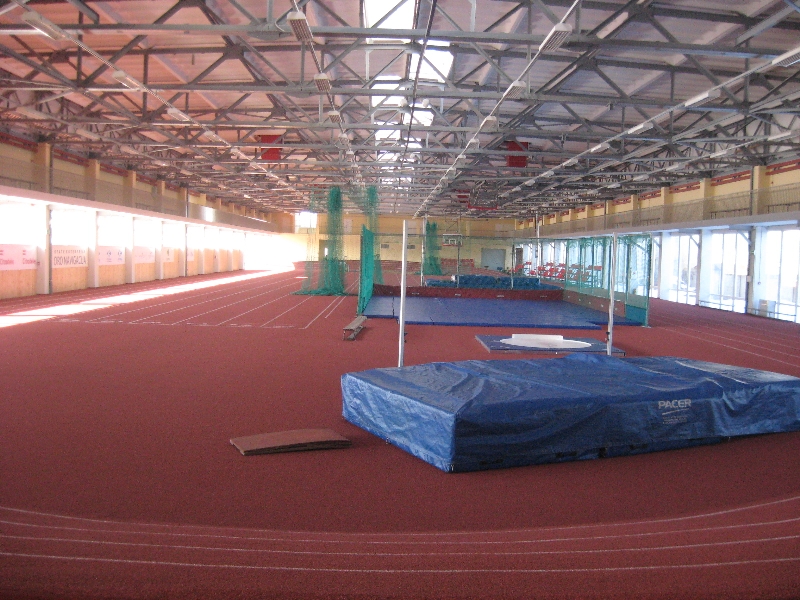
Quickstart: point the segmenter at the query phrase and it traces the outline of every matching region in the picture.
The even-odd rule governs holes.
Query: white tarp
[[[591,346],[591,344],[575,340],[565,339],[560,335],[523,334],[512,334],[512,337],[500,340],[501,342],[522,347],[535,348],[562,349],[568,349],[585,348]]]

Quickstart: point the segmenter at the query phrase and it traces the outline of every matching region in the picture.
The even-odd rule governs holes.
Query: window
[[[705,239],[710,245],[709,253],[704,251],[704,261],[706,256],[710,257],[710,265],[703,265],[704,277],[708,277],[709,283],[708,293],[701,297],[701,305],[743,313],[746,307],[749,236],[748,232],[726,231],[714,231]]]
[[[317,226],[317,214],[312,212],[301,212],[296,214],[295,219],[295,226],[296,230],[303,229],[315,229]]]
[[[680,234],[671,236],[663,241],[662,248],[663,263],[662,268],[667,278],[666,287],[662,292],[664,298],[671,301],[688,304],[697,304],[699,234]]]
[[[800,229],[770,229],[766,233],[760,256],[761,266],[760,285],[755,289],[760,289],[760,295],[754,308],[757,314],[800,323],[800,305],[798,295],[800,287]]]

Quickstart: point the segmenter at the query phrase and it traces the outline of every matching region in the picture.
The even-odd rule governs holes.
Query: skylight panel
[[[400,136],[400,131],[395,129],[382,129],[375,131],[375,139],[379,142],[390,141],[390,142],[399,140]]]
[[[415,105],[413,113],[413,120],[414,124],[422,125],[423,127],[427,127],[432,124],[434,117],[433,111],[428,108],[425,108],[420,105]],[[407,125],[411,119],[411,111],[410,108],[408,112],[403,114],[402,122]]]
[[[414,0],[364,0],[364,12],[365,24],[367,28],[377,27],[379,29],[409,30],[413,28],[414,12]],[[402,42],[408,43],[411,40],[403,39]],[[370,39],[367,41],[371,42],[374,40]]]
[[[399,107],[406,103],[403,96],[371,96],[371,105],[373,108],[379,105],[382,107]],[[388,77],[386,78],[380,78],[372,85],[372,89],[389,90],[396,90],[400,88],[400,79],[396,77]]]
[[[452,53],[447,48],[450,44],[434,45],[431,41],[427,46],[424,56],[425,58],[419,68],[419,79],[422,81],[433,81],[439,83],[444,83],[445,79],[449,74],[453,63],[454,58]],[[410,69],[410,77],[416,76],[418,66],[420,59],[420,54],[414,54],[411,56]]]

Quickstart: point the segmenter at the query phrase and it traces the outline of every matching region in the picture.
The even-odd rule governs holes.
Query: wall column
[[[663,232],[660,256],[661,263],[659,272],[660,276],[659,287],[659,298],[665,300],[670,300],[669,294],[670,288],[672,282],[674,258],[672,254],[673,246],[671,242],[672,233],[668,232]]]
[[[752,198],[751,203],[753,215],[758,214],[765,214],[769,212],[769,185],[766,166],[757,166],[753,168],[751,176],[751,182]]]
[[[154,187],[156,196],[155,208],[157,212],[163,212],[165,191],[165,185],[166,185],[164,180],[157,180]]]
[[[199,251],[199,257],[198,254],[198,249],[196,249],[196,258],[197,270],[198,274],[206,274],[205,265],[205,259],[206,237],[205,233],[206,229],[204,226],[199,229],[202,231],[203,242]]]
[[[51,225],[50,221],[51,209],[50,205],[34,205],[34,209],[37,214],[37,220],[40,226],[36,228],[38,238],[36,243],[37,254],[36,294],[51,294]]]
[[[698,261],[698,265],[697,304],[699,305],[708,300],[711,292],[710,286],[711,280],[710,274],[708,271],[712,263],[711,256],[711,240],[712,230],[708,229],[701,229],[699,238]]]
[[[89,200],[97,201],[97,183],[100,173],[100,162],[95,159],[90,159],[84,169],[84,186],[87,192]]]
[[[89,220],[90,218],[89,228],[91,233],[88,242],[87,256],[88,268],[87,287],[92,288],[96,288],[100,286],[99,269],[97,250],[98,232],[98,211],[94,210],[90,213]]]
[[[702,215],[702,220],[707,220],[711,219],[711,215],[713,203],[712,197],[713,193],[710,178],[704,178],[700,180],[700,192],[703,200]]]
[[[163,233],[164,225],[163,221],[159,220],[157,225],[158,235],[158,240],[155,249],[155,280],[164,280],[163,256],[162,252],[163,248]]]
[[[179,263],[179,270],[178,275],[184,278],[187,274],[187,256],[188,250],[187,235],[188,227],[185,223],[181,225],[183,229],[182,244],[182,259]]]
[[[49,193],[51,192],[52,147],[51,144],[42,142],[37,144],[36,150],[33,157],[33,163],[37,166],[35,179],[38,191]]]
[[[668,186],[660,187],[660,193],[661,204],[663,205],[662,212],[662,223],[665,224],[674,222],[674,216],[671,209],[672,199],[672,195]]]
[[[178,202],[183,203],[184,207],[184,217],[190,217],[189,208],[189,199],[188,188],[182,187],[178,187]]]
[[[125,283],[135,283],[135,265],[134,260],[135,234],[134,217],[129,217],[129,235],[125,250]]]
[[[134,194],[134,190],[136,183],[137,176],[136,171],[128,170],[123,181],[123,204],[126,206],[135,208]]]

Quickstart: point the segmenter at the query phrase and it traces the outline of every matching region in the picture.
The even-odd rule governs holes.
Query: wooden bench
[[[360,315],[355,318],[351,323],[344,327],[343,332],[343,340],[355,340],[359,332],[363,329],[365,324],[367,320],[367,317]]]

